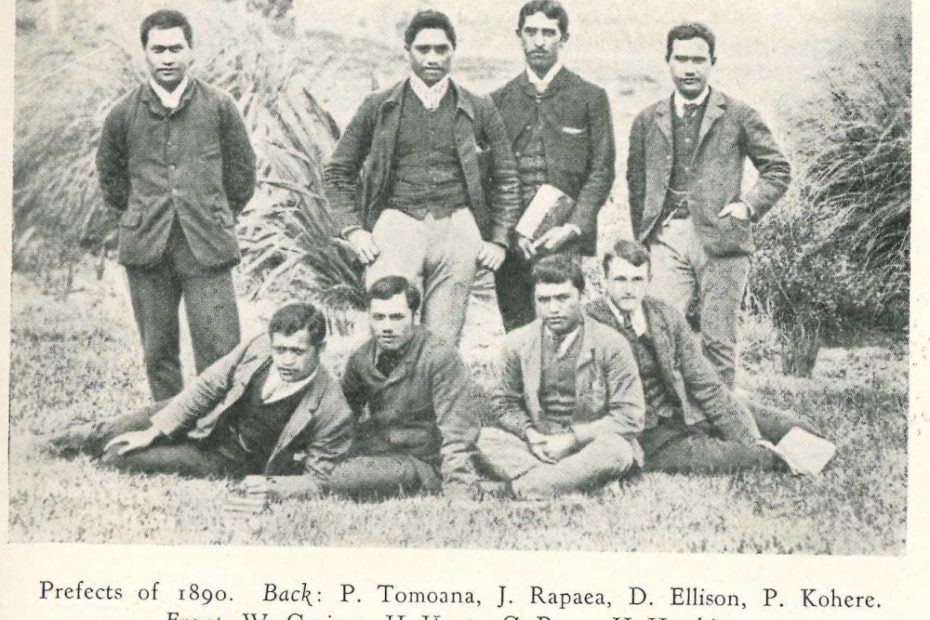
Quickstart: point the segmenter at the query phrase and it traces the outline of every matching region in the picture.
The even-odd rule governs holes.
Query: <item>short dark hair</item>
[[[534,286],[541,283],[550,284],[559,284],[569,281],[580,292],[584,290],[584,275],[578,262],[565,255],[552,255],[539,260],[532,269],[532,281]]]
[[[421,295],[418,289],[402,276],[393,275],[381,278],[372,284],[367,291],[367,300],[370,307],[372,299],[379,299],[384,300],[389,299],[401,293],[405,295],[408,306],[412,312],[416,312],[420,306],[421,300]]]
[[[186,16],[181,12],[174,10],[159,10],[147,16],[142,22],[140,28],[140,37],[143,49],[147,44],[150,30],[155,29],[163,30],[179,27],[181,28],[187,42],[188,46],[193,46],[193,39],[192,28]]]
[[[269,335],[280,334],[289,336],[303,329],[307,329],[310,334],[310,338],[312,346],[318,346],[324,342],[326,337],[326,318],[313,304],[297,302],[285,305],[277,310],[273,315],[268,326]]]
[[[605,276],[609,271],[610,263],[617,258],[623,259],[634,266],[638,267],[644,264],[651,264],[650,256],[648,251],[644,245],[636,241],[625,239],[621,239],[615,243],[611,250],[604,255],[602,262],[602,266]]]
[[[526,18],[540,12],[550,19],[557,19],[559,27],[564,38],[568,33],[569,20],[567,12],[560,2],[556,0],[530,0],[521,9],[519,13],[517,31],[521,31],[525,22]]]
[[[453,49],[457,47],[457,42],[455,30],[448,16],[441,12],[433,10],[424,10],[415,14],[406,28],[404,36],[405,46],[409,48],[420,31],[424,29],[440,29],[444,31],[452,44]]]
[[[667,45],[666,60],[670,60],[674,41],[679,40],[688,40],[696,38],[700,38],[706,42],[709,48],[711,60],[715,59],[715,36],[708,26],[702,23],[697,22],[681,23],[673,28],[667,33]]]

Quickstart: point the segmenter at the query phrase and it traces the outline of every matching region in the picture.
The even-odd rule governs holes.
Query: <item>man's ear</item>
[[[568,42],[570,34],[567,32],[563,34],[562,33],[561,40],[564,43]]]

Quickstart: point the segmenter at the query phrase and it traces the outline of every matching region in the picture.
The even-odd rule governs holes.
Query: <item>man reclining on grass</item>
[[[337,383],[319,362],[326,335],[325,317],[312,304],[296,303],[277,309],[269,324],[268,333],[240,345],[205,370],[193,383],[172,399],[118,418],[76,426],[51,439],[51,451],[61,454],[83,452],[100,457],[100,463],[126,472],[171,473],[194,477],[238,477],[261,474],[247,479],[246,492],[263,500],[319,494],[319,486],[350,447],[354,426],[352,414]]]
[[[509,482],[517,498],[534,499],[560,493],[589,489],[618,478],[642,459],[637,437],[643,427],[644,399],[633,355],[626,340],[604,325],[583,317],[581,296],[585,280],[579,265],[566,256],[552,256],[537,262],[532,271],[537,320],[506,335],[500,383],[492,399],[498,427],[484,427],[478,444],[481,462],[492,475]]]
[[[435,492],[466,498],[479,495],[479,483],[473,462],[483,399],[458,353],[454,341],[447,342],[413,322],[421,300],[420,292],[403,276],[388,276],[375,281],[368,290],[371,338],[351,355],[342,379],[343,392],[360,425],[349,458],[335,467],[325,486],[329,492],[354,496],[382,496],[400,493]]]
[[[645,453],[645,471],[683,472],[703,473],[784,467],[782,461],[772,450],[772,443],[778,443],[794,426],[816,435],[814,430],[789,413],[750,402],[751,411],[737,401],[701,352],[699,343],[682,315],[670,305],[645,295],[650,276],[650,255],[642,244],[621,239],[603,259],[606,295],[586,305],[587,315],[623,334],[633,347],[646,400],[645,430],[640,440]]]

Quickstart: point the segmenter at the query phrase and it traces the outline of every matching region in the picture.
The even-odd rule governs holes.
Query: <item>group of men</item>
[[[154,405],[133,414],[70,428],[51,442],[58,452],[85,451],[122,470],[243,478],[241,505],[251,509],[275,498],[434,492],[457,496],[505,495],[525,499],[596,488],[631,471],[712,472],[784,467],[772,445],[800,422],[790,414],[733,398],[736,321],[752,253],[750,222],[763,216],[787,189],[791,169],[755,110],[707,85],[715,57],[715,37],[703,24],[682,24],[668,32],[666,55],[676,90],[638,115],[631,128],[627,176],[634,239],[616,241],[603,256],[604,294],[585,305],[579,257],[596,255],[597,214],[610,196],[615,170],[614,135],[607,93],[564,67],[559,55],[569,36],[567,11],[555,0],[530,0],[519,11],[516,33],[525,54],[526,70],[487,98],[476,96],[448,76],[458,40],[448,16],[432,10],[415,14],[404,34],[410,77],[363,100],[324,169],[325,192],[337,227],[365,267],[371,338],[352,354],[338,383],[319,362],[327,334],[324,316],[309,303],[289,304],[274,313],[266,334],[241,344],[230,270],[239,258],[233,224],[255,188],[254,152],[232,98],[188,74],[194,40],[183,14],[160,10],[144,20],[140,35],[152,78],[120,101],[107,118],[98,151],[98,169],[107,204],[119,221],[119,257],[126,267]],[[478,269],[494,270],[499,304],[506,331],[500,369],[487,398],[456,350],[470,290]],[[567,215],[535,239],[515,232],[517,221],[544,186],[554,187],[572,202]],[[178,359],[178,305],[184,297],[199,377],[183,388]],[[695,294],[700,302],[700,344],[683,316]],[[743,192],[742,171],[747,156],[759,172],[755,185]]]

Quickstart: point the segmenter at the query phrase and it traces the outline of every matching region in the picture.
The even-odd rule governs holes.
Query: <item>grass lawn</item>
[[[128,411],[145,404],[147,396],[141,357],[121,270],[111,264],[101,282],[84,266],[75,274],[75,290],[65,299],[45,293],[32,276],[15,274],[12,295],[10,443],[10,537],[12,542],[60,542],[190,544],[237,544],[712,552],[866,554],[902,554],[905,549],[907,454],[907,351],[876,347],[824,351],[812,381],[780,376],[760,325],[753,323],[745,328],[740,385],[817,422],[840,449],[821,479],[799,479],[786,474],[751,473],[715,477],[650,474],[625,482],[618,491],[591,496],[570,496],[544,503],[494,502],[455,503],[435,496],[362,503],[331,499],[280,504],[269,515],[243,516],[226,514],[220,509],[229,492],[229,484],[164,476],[131,476],[98,469],[88,459],[53,460],[36,452],[35,434],[55,431],[75,419],[95,419]],[[494,378],[492,337],[482,337],[464,353],[479,380],[487,386]],[[337,369],[354,340],[332,341],[327,355]],[[244,307],[244,325],[258,325]]]

